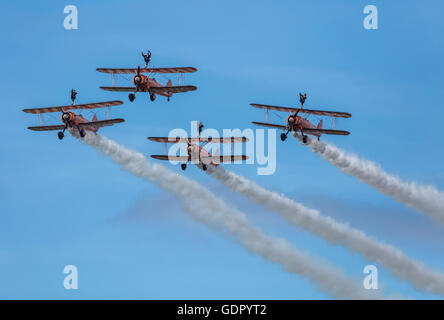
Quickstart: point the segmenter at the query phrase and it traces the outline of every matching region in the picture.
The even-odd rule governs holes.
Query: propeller
[[[191,154],[192,148],[191,143],[188,138],[187,149],[188,157],[188,161],[191,161]]]
[[[69,126],[71,127],[70,118],[71,118],[71,114],[70,112],[66,112],[61,106],[60,109],[61,114],[62,112],[61,118],[65,125],[65,127],[63,131]]]
[[[137,72],[135,77],[134,78],[134,83],[136,87],[136,91],[138,91],[138,88],[142,80],[142,78],[140,72],[140,64],[137,69]]]

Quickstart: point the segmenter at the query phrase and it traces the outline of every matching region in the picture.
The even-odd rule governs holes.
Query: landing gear
[[[202,166],[203,171],[206,171],[208,167],[206,166],[208,165],[204,164]]]
[[[287,137],[287,134],[283,133],[281,133],[280,137],[282,141],[285,141]]]
[[[187,164],[183,163],[181,165],[181,169],[184,170],[186,170],[187,166]]]
[[[308,137],[307,136],[303,134],[302,136],[302,140],[305,145],[308,141]]]
[[[170,97],[167,97],[167,101],[169,102],[170,101]]]
[[[64,129],[62,131],[58,132],[58,137],[61,141],[64,137],[64,133],[67,128],[69,124],[69,122],[66,122],[65,125]]]
[[[153,101],[156,99],[156,95],[154,93],[150,93],[150,100]]]
[[[86,134],[85,129],[82,128],[81,130],[78,126],[77,128],[79,132],[79,134],[81,138],[85,137]]]
[[[132,102],[135,100],[135,94],[134,93],[130,93],[128,96],[128,97],[131,103]]]

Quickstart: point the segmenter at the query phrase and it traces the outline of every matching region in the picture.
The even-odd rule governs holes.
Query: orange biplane
[[[202,167],[205,172],[209,165],[218,166],[222,162],[232,162],[242,160],[247,160],[249,156],[241,155],[219,156],[219,150],[213,155],[203,147],[208,143],[243,143],[248,141],[248,138],[244,137],[207,137],[209,138],[200,137],[200,133],[203,127],[201,123],[199,125],[199,136],[194,138],[192,137],[148,137],[147,139],[152,141],[166,143],[182,143],[187,144],[187,149],[186,147],[187,154],[186,156],[158,155],[151,155],[152,158],[160,160],[168,160],[181,162],[181,169],[184,170],[187,168],[187,163],[190,162]]]
[[[151,102],[155,100],[157,94],[167,97],[168,102],[174,93],[193,91],[198,88],[190,85],[186,86],[181,85],[184,73],[192,73],[197,71],[197,69],[192,67],[182,67],[160,68],[149,68],[148,65],[149,60],[144,59],[147,64],[145,68],[125,68],[97,68],[96,70],[100,72],[111,74],[113,75],[113,86],[101,86],[100,88],[107,91],[130,92],[128,96],[129,100],[133,102],[136,96],[135,96],[137,92],[149,92]],[[132,80],[134,87],[124,87],[114,86],[114,74],[135,74]],[[155,74],[173,74],[178,73],[178,86],[173,86],[171,80],[168,80],[165,86],[159,83],[154,77]],[[144,75],[143,73],[147,73],[149,75]]]
[[[123,104],[123,101],[110,101],[93,103],[83,104],[75,104],[77,92],[73,89],[71,93],[72,104],[61,106],[23,109],[23,112],[41,115],[46,113],[61,112],[61,120],[63,124],[59,125],[39,126],[32,126],[27,128],[34,131],[51,131],[60,130],[58,133],[58,139],[63,139],[65,130],[69,128],[77,128],[80,136],[84,137],[86,133],[85,129],[95,133],[100,127],[111,126],[117,123],[124,122],[124,119],[117,119],[97,120],[97,115],[95,114],[91,121],[88,120],[80,114],[76,114],[68,110],[75,110],[90,109],[110,107]]]
[[[323,119],[320,120],[317,126],[316,126],[309,121],[307,117],[302,117],[297,114],[301,114],[321,116],[326,116],[336,118],[350,118],[351,114],[344,112],[329,111],[305,109],[303,108],[307,95],[299,93],[301,106],[297,108],[257,104],[252,103],[251,106],[265,110],[268,116],[269,110],[273,110],[286,112],[290,112],[290,114],[286,120],[286,125],[281,125],[259,122],[251,122],[256,125],[280,129],[284,130],[283,131],[280,136],[282,141],[286,140],[287,136],[290,131],[296,132],[300,131],[303,139],[303,143],[307,143],[307,138],[306,133],[315,136],[319,139],[322,134],[339,135],[348,135],[351,133],[343,130],[327,129],[323,129]]]

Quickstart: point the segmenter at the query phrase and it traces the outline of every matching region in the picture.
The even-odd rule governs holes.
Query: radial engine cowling
[[[133,77],[133,84],[137,86],[141,84],[142,84],[146,83],[147,79],[147,77],[143,75],[137,75]]]
[[[63,112],[61,116],[61,118],[62,122],[66,123],[67,122],[73,121],[75,116],[74,113],[70,112]]]

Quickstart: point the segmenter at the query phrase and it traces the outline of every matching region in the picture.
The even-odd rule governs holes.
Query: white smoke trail
[[[308,279],[321,290],[337,298],[359,299],[381,298],[378,294],[371,293],[347,277],[342,271],[314,258],[310,257],[308,253],[298,250],[285,240],[272,237],[265,234],[257,228],[251,226],[244,214],[228,206],[204,187],[193,181],[169,170],[162,165],[150,163],[143,154],[126,148],[102,136],[89,133],[81,140],[87,144],[96,148],[106,155],[110,157],[124,169],[155,184],[175,194],[189,213],[197,220],[213,228],[227,230],[241,244],[249,251],[259,255],[270,262],[279,264],[288,272],[297,274]]]
[[[308,208],[301,204],[297,203],[281,194],[264,189],[254,182],[219,167],[210,166],[207,170],[209,174],[222,182],[231,189],[278,213],[290,223],[319,237],[333,244],[338,244],[363,255],[371,261],[375,261],[392,272],[395,276],[412,284],[415,288],[438,294],[444,295],[444,274],[429,269],[421,262],[411,259],[398,249],[392,246],[382,243],[360,231],[352,228],[346,224],[340,223],[328,216],[322,216],[318,210]]]
[[[431,217],[442,225],[444,225],[444,193],[429,185],[423,185],[413,182],[406,182],[395,176],[391,175],[386,172],[376,163],[361,158],[354,154],[350,154],[333,145],[311,139],[310,138],[307,144],[313,152],[318,154],[345,173],[355,177],[373,187],[382,193],[410,207],[414,208],[420,212]],[[294,136],[300,139],[299,135]]]

